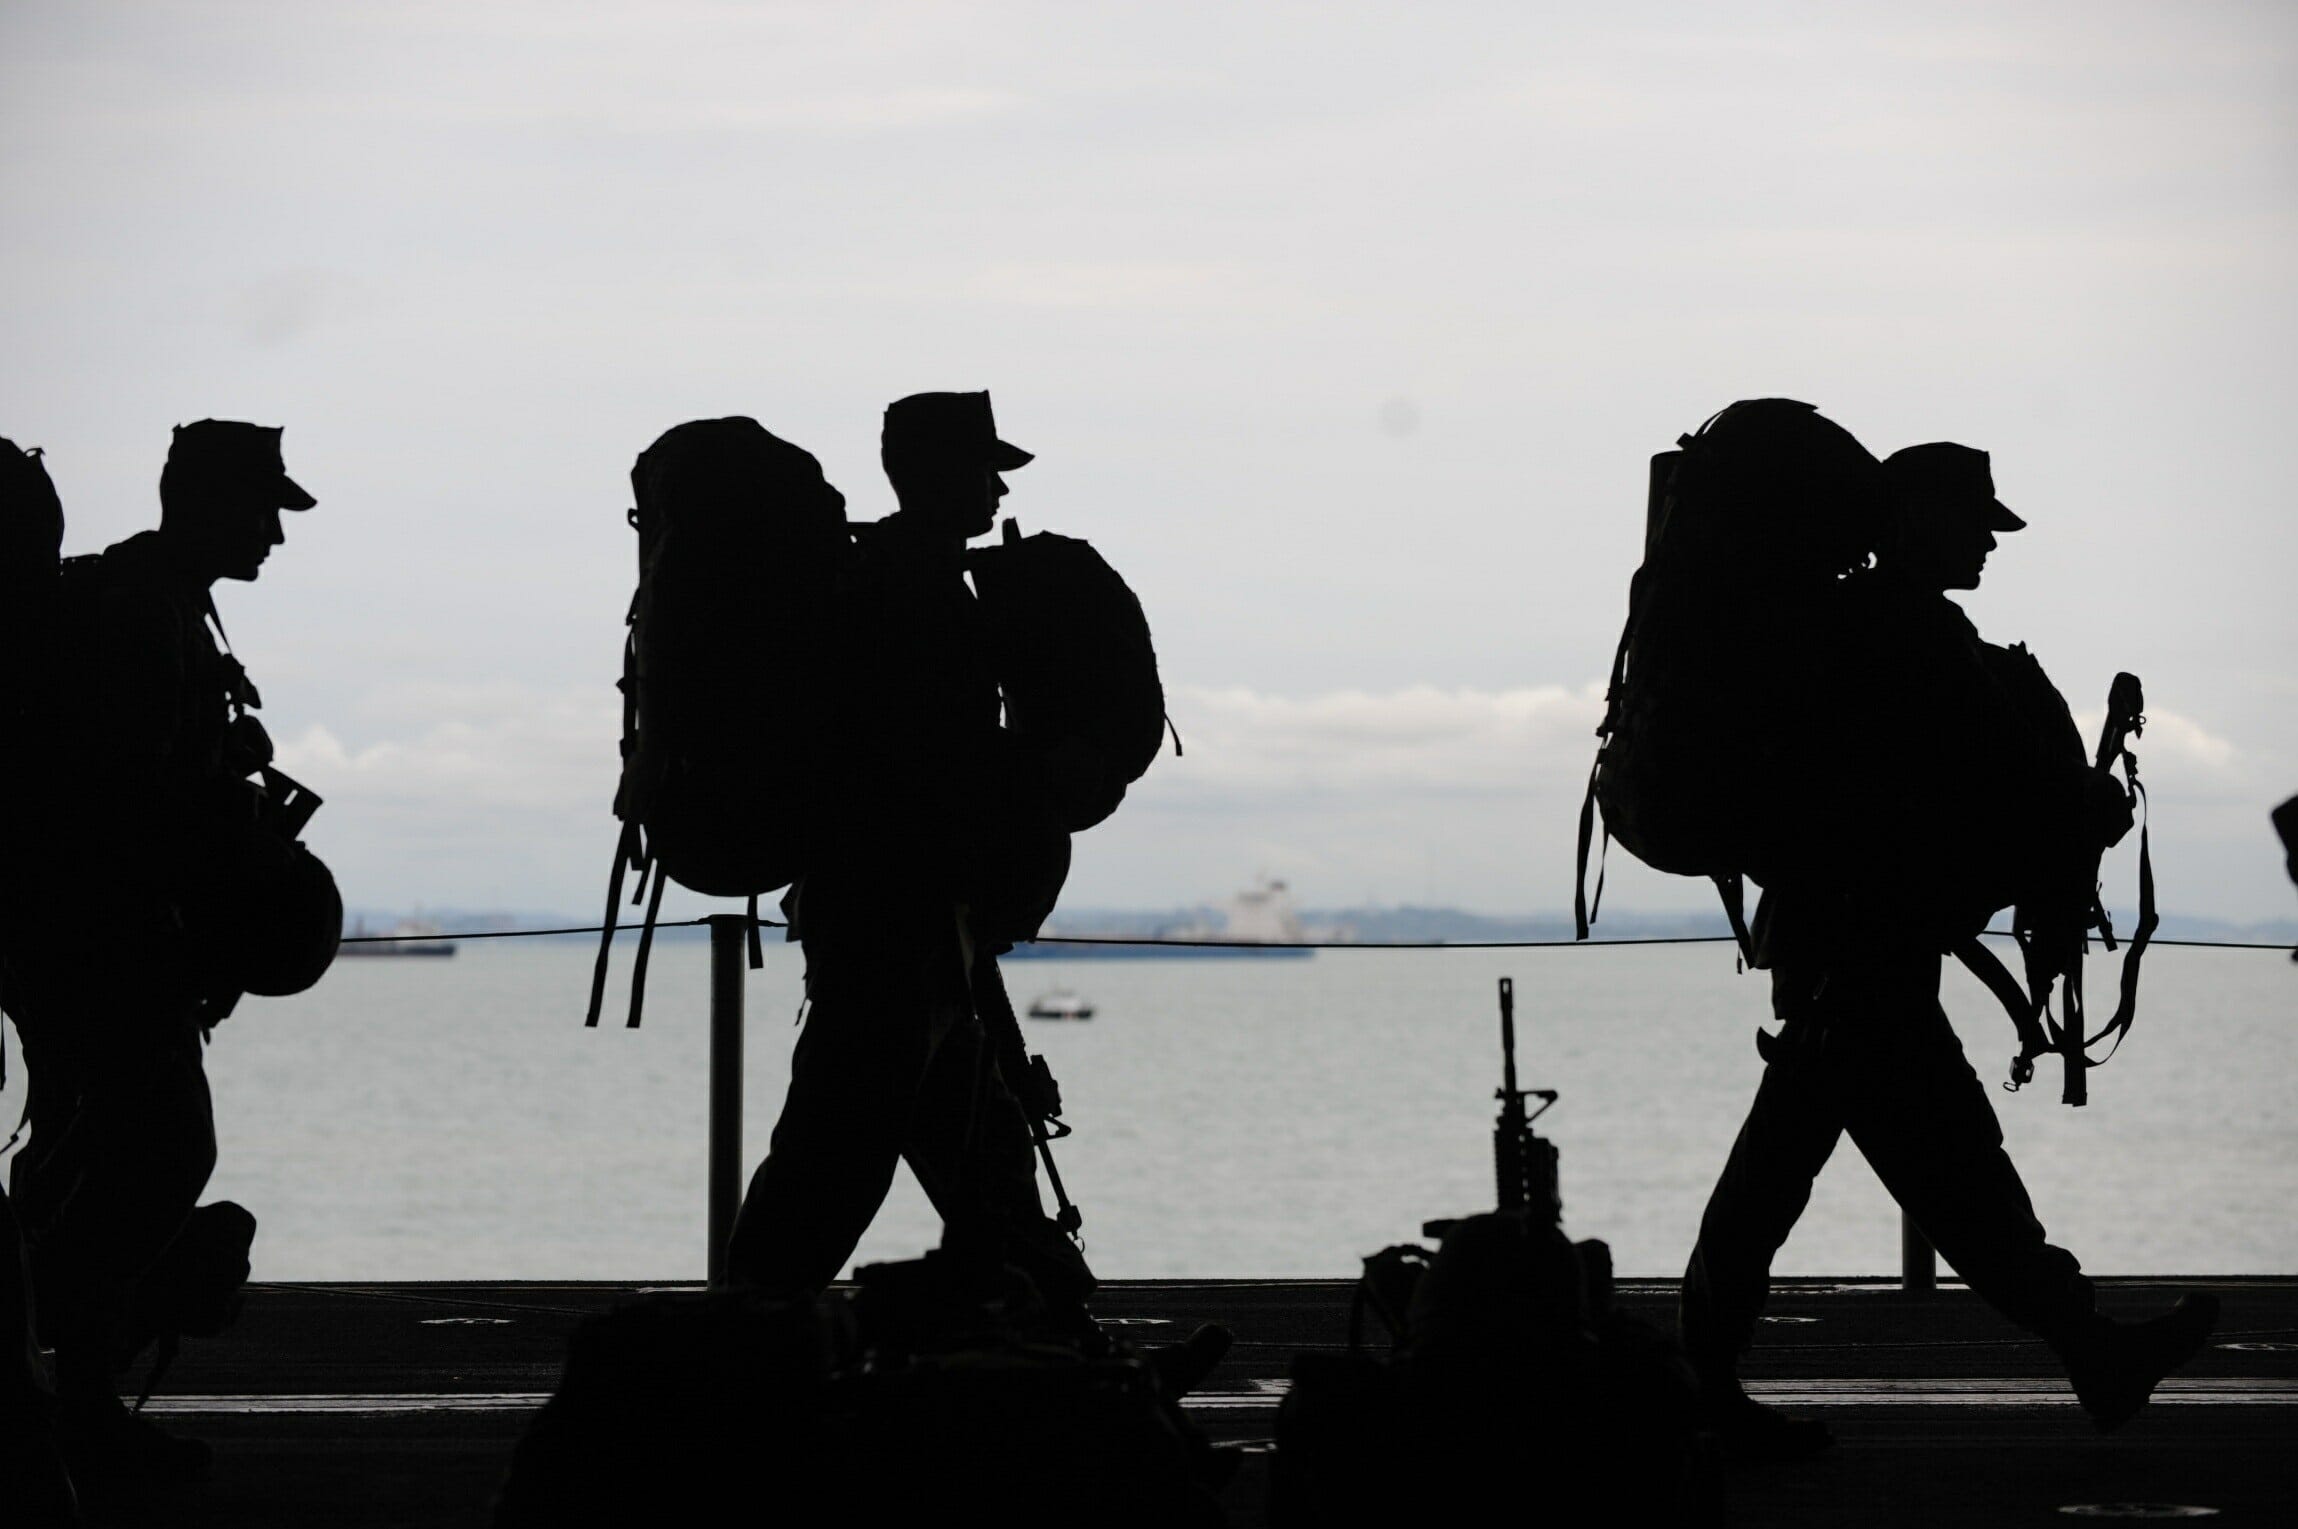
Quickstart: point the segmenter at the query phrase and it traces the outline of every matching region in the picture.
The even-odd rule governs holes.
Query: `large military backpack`
[[[1007,728],[1020,744],[1045,756],[1056,809],[1068,831],[1079,832],[1107,819],[1156,758],[1169,726],[1152,638],[1139,601],[1116,570],[1082,539],[1042,532],[1026,537],[1008,520],[1002,544],[969,554],[968,569],[980,599],[991,663],[1001,685]]]
[[[587,1024],[598,1023],[609,950],[628,872],[639,877],[631,902],[647,906],[628,1023],[639,1022],[646,956],[667,879],[706,895],[755,898],[789,884],[804,871],[830,751],[821,722],[834,667],[822,652],[851,545],[842,496],[825,481],[816,458],[745,416],[675,425],[638,457],[631,474],[635,505],[628,518],[638,534],[638,585],[629,611],[623,678],[622,770],[613,809],[621,822]]]
[[[1584,939],[1601,900],[1601,867],[1592,901],[1586,877],[1598,807],[1606,836],[1658,871],[1715,879],[1745,944],[1739,909],[1743,877],[1765,880],[1796,867],[1826,832],[1825,698],[1835,684],[1844,575],[1866,562],[1882,523],[1886,492],[1879,464],[1848,432],[1798,400],[1764,399],[1734,403],[1651,462],[1643,560],[1630,585],[1629,612],[1614,658],[1596,761],[1581,810],[1575,904],[1577,933]]]

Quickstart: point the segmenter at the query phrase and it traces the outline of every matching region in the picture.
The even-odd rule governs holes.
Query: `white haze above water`
[[[1421,1220],[1489,1206],[1492,1099],[1499,1068],[1494,978],[1517,978],[1522,1081],[1563,1093],[1540,1129],[1560,1145],[1568,1229],[1611,1241],[1623,1274],[1676,1275],[1761,1068],[1750,1039],[1767,1014],[1764,978],[1735,976],[1728,945],[1587,950],[1323,953],[1308,961],[1030,962],[1008,968],[1017,1002],[1066,984],[1101,1006],[1090,1024],[1024,1023],[1061,1078],[1077,1134],[1058,1149],[1065,1178],[1086,1212],[1090,1254],[1104,1277],[1349,1275],[1363,1254],[1416,1235]],[[587,945],[468,942],[453,960],[346,960],[309,996],[247,1003],[210,1049],[223,1156],[209,1196],[240,1199],[259,1216],[258,1279],[693,1278],[703,1272],[707,951],[698,943],[657,949],[645,1028],[583,1030]],[[2046,1225],[2094,1271],[2119,1275],[2298,1271],[2298,1123],[2286,1082],[2298,1074],[2297,973],[2280,953],[2160,949],[2150,956],[2138,1028],[2079,1112],[2058,1104],[2055,1062],[2036,1088],[1996,1104]],[[1786,1274],[1882,1274],[1897,1268],[1897,1215],[1854,1149],[1839,1151],[1780,1264]],[[801,963],[794,947],[769,946],[767,969],[749,979],[748,1160],[763,1150],[786,1080]],[[2011,1047],[2007,1024],[1973,983],[1951,971],[1949,1003],[1982,1078],[1998,1081]],[[858,1255],[863,1262],[913,1256],[936,1240],[936,1221],[906,1175]],[[2,1105],[14,1116],[23,1082],[15,1066]]]

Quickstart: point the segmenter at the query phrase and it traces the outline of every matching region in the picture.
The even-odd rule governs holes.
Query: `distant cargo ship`
[[[1065,927],[1058,920],[1048,925],[1037,942],[1017,945],[1005,959],[1233,959],[1307,958],[1315,953],[1305,942],[1348,939],[1347,931],[1310,929],[1297,917],[1286,881],[1264,878],[1226,902],[1218,926],[1203,918],[1137,930]]]
[[[344,936],[338,950],[339,956],[378,957],[389,956],[446,958],[455,954],[456,945],[435,926],[417,921],[402,921],[389,931],[370,931],[363,920],[356,920]]]

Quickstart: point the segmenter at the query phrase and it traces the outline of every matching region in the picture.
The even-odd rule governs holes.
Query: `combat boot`
[[[1825,1423],[1815,1419],[1793,1417],[1748,1396],[1736,1378],[1708,1373],[1699,1376],[1698,1426],[1712,1435],[1730,1458],[1746,1461],[1792,1462],[1810,1458],[1831,1447],[1834,1438]]]
[[[2062,1350],[2075,1394],[2101,1433],[2111,1432],[2135,1415],[2148,1401],[2154,1388],[2168,1375],[2186,1364],[2205,1342],[2218,1320],[2221,1304],[2215,1295],[2200,1291],[2182,1296],[2169,1312],[2135,1325],[2104,1322],[2083,1340]]]

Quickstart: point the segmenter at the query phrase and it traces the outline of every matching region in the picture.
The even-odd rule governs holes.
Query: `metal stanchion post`
[[[708,1138],[708,1279],[714,1287],[724,1281],[728,1246],[741,1197],[744,988],[749,920],[745,915],[722,914],[710,916],[710,1008]]]
[[[1937,1290],[1936,1252],[1931,1243],[1912,1217],[1903,1211],[1901,1219],[1901,1285],[1903,1293],[1914,1295],[1931,1295]]]

